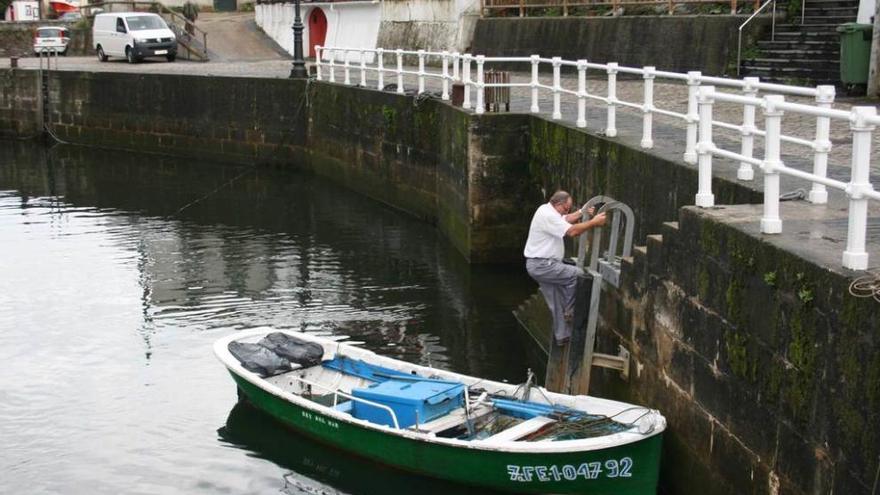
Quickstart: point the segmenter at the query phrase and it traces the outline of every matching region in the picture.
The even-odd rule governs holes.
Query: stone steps
[[[758,48],[763,52],[794,50],[816,52],[831,53],[829,52],[839,53],[839,42],[827,41],[799,40],[781,41],[777,39],[777,41],[762,41],[758,43]]]
[[[859,4],[859,0],[805,0],[803,24],[800,15],[795,15],[789,23],[776,26],[775,37],[758,41],[757,46],[759,53],[750,59],[742,61],[740,75],[759,77],[763,80],[774,82],[787,82],[798,81],[809,85],[824,84],[839,84],[839,59],[840,55],[839,36],[836,30],[840,24],[855,21]]]
[[[822,16],[841,17],[845,16],[851,19],[857,17],[858,7],[840,7],[836,6],[834,7],[805,7],[804,12],[805,16],[812,17]]]
[[[817,8],[843,8],[845,7],[858,9],[859,1],[855,0],[807,0],[804,9]]]
[[[831,33],[817,32],[793,31],[789,32],[781,32],[777,31],[775,37],[775,41],[820,41],[839,44],[839,35],[835,32]],[[773,40],[764,40],[768,42]]]

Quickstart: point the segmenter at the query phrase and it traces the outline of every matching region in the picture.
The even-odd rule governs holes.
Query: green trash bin
[[[873,24],[846,23],[839,26],[835,29],[840,35],[840,81],[846,85],[858,85],[867,83],[869,69]]]

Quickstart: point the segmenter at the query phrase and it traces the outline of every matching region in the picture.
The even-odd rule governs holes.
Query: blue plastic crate
[[[367,388],[353,389],[352,396],[387,406],[393,410],[402,429],[418,423],[422,424],[444,415],[455,409],[464,406],[464,385],[460,383],[435,380],[400,380],[392,379],[384,382],[375,384]],[[393,426],[393,421],[387,410],[354,400],[352,416],[375,423]]]

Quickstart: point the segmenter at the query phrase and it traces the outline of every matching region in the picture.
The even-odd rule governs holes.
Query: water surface
[[[461,493],[473,491],[397,472],[329,450],[272,423],[259,412],[237,405],[234,384],[210,351],[213,340],[237,330],[261,326],[350,335],[380,354],[499,380],[522,381],[528,367],[541,367],[527,338],[510,313],[534,288],[519,266],[470,267],[432,227],[385,206],[290,167],[244,167],[76,147],[47,148],[18,142],[0,142],[0,403],[0,465],[4,493],[389,493],[412,486],[412,492]]]

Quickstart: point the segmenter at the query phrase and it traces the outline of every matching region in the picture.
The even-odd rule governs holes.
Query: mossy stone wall
[[[681,209],[680,222],[665,224],[662,235],[654,236],[623,266],[622,291],[605,291],[599,348],[607,352],[622,344],[631,350],[639,372],[628,384],[606,370],[595,371],[594,392],[660,408],[669,421],[662,483],[673,493],[694,493],[696,479],[713,488],[700,493],[871,493],[880,457],[880,341],[875,333],[880,321],[880,306],[874,300],[852,297],[847,290],[853,274],[809,262],[744,230],[741,225],[726,221],[722,210]]]
[[[40,83],[37,71],[3,70],[0,73],[0,137],[6,137],[17,138],[34,136],[40,131],[39,94]]]
[[[301,155],[305,137],[307,108],[304,82],[280,79],[226,78],[153,74],[104,73],[56,71],[49,76],[49,111],[51,128],[58,137],[68,142],[114,149],[126,149],[249,163],[290,161]]]
[[[482,18],[477,21],[470,53],[491,56],[528,56],[536,54],[546,57],[558,56],[570,60],[586,59],[596,63],[616,62],[625,66],[640,67],[650,65],[662,70],[681,72],[699,70],[709,75],[735,74],[738,27],[748,16],[706,15],[661,16],[573,17]],[[744,49],[765,33],[769,33],[771,21],[769,16],[756,17],[744,32]],[[526,65],[519,63],[507,67],[523,70]],[[544,64],[546,70],[550,70],[549,64]]]

